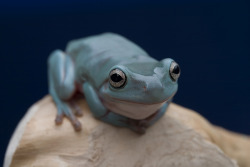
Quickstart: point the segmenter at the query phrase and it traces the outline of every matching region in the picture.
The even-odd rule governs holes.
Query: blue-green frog
[[[84,94],[87,103],[91,111],[96,118],[116,126],[125,127],[129,128],[138,133],[145,133],[146,128],[153,124],[162,117],[166,110],[170,101],[175,94],[178,86],[177,81],[180,75],[180,66],[173,60],[169,58],[158,61],[148,55],[145,51],[135,44],[127,39],[117,34],[111,33],[105,33],[99,35],[88,37],[82,39],[70,41],[66,48],[65,52],[56,49],[50,56],[48,60],[49,91],[57,107],[58,112],[55,120],[56,124],[61,124],[64,116],[70,120],[76,131],[81,130],[81,125],[76,116],[82,115],[81,110],[74,101],[74,95],[78,93]]]

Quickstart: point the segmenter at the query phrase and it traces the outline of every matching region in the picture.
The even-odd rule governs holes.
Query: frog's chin
[[[126,117],[138,120],[144,119],[155,113],[158,110],[165,104],[168,99],[158,103],[147,104],[143,103],[139,103],[127,101],[116,99],[109,97],[104,96],[106,97],[101,99],[105,107],[109,109],[111,111],[115,113],[117,113]]]

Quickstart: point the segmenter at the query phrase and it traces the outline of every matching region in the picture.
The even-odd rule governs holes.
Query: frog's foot
[[[128,119],[128,124],[130,128],[131,129],[137,133],[142,134],[144,134],[146,132],[147,126],[147,121],[143,120],[140,120]]]
[[[63,118],[64,117],[68,118],[73,126],[75,130],[76,131],[80,131],[81,129],[81,124],[76,117],[70,108],[68,104],[64,103],[59,103],[61,104],[57,104],[58,113],[57,114],[55,121],[56,125],[58,125],[62,124]]]

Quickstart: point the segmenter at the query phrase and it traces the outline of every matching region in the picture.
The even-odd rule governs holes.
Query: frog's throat
[[[101,98],[104,105],[107,108],[111,111],[118,114],[122,115],[126,117],[139,120],[144,119],[148,117],[153,114],[161,108],[170,98],[168,98],[160,102],[156,103],[141,103],[123,100],[114,98],[109,96],[108,98],[106,95],[106,98]]]

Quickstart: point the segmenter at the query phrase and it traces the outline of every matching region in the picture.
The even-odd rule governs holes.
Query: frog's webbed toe
[[[55,121],[56,125],[58,125],[62,124],[63,118],[63,114],[57,114]]]
[[[74,110],[74,114],[79,117],[83,116],[83,112],[81,108],[79,106],[75,101],[71,101],[70,104],[71,106]]]
[[[76,119],[72,119],[74,120],[70,120],[76,132],[77,131],[81,131],[82,127],[80,122]]]
[[[146,132],[146,127],[142,126],[138,126],[134,129],[131,130],[134,130],[136,133],[141,134],[145,134]]]
[[[143,120],[140,120],[128,119],[128,122],[127,123],[129,128],[137,133],[142,134],[146,133],[147,125],[146,127],[147,122]]]

